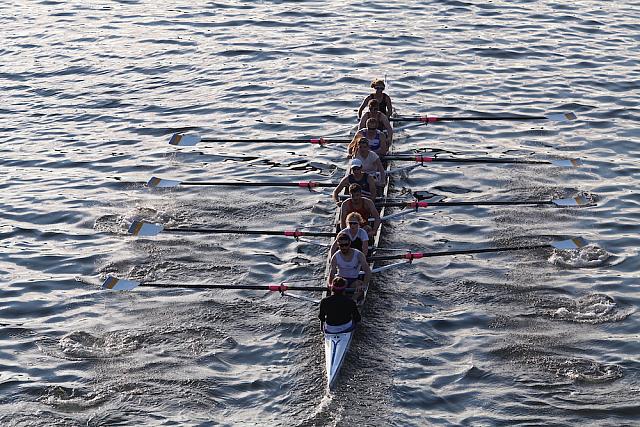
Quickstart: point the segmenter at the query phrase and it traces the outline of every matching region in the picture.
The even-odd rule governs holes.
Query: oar
[[[209,182],[211,181],[180,181],[157,178],[158,177],[153,177],[145,184],[149,187],[154,188],[172,188],[180,185],[185,186],[226,186],[249,187],[300,187],[310,189],[316,187],[335,187],[338,185],[334,183],[326,183],[310,181],[294,182],[249,182],[227,181]]]
[[[582,196],[571,198],[544,200],[527,200],[519,201],[515,200],[499,201],[458,201],[430,202],[418,201],[396,202],[390,202],[376,203],[376,206],[395,207],[403,207],[413,209],[443,206],[504,206],[527,205],[553,205],[561,207],[566,207],[585,206],[590,205],[590,202]]]
[[[503,159],[497,158],[443,158],[419,155],[411,156],[386,155],[381,157],[385,160],[406,161],[411,161],[419,163],[441,162],[448,163],[485,163],[508,164],[549,164],[562,167],[578,167],[583,163],[578,159],[556,160],[528,160],[507,158]]]
[[[297,238],[303,236],[328,237],[332,237],[336,236],[336,232],[310,232],[297,230],[254,230],[232,229],[197,228],[193,227],[165,228],[160,224],[156,224],[143,221],[134,221],[127,232],[135,236],[157,236],[161,231],[172,233],[186,233],[209,234],[230,234],[261,235],[284,236]]]
[[[505,121],[515,121],[538,120],[548,120],[560,122],[575,120],[577,117],[572,111],[567,113],[558,113],[536,116],[531,115],[495,116],[470,116],[466,117],[454,116],[443,117],[429,116],[399,117],[391,117],[389,120],[397,122],[417,122],[432,123],[440,121],[475,121],[482,120]]]
[[[221,284],[185,284],[165,283],[143,282],[121,279],[112,276],[108,276],[102,285],[102,289],[121,290],[132,290],[139,286],[166,288],[206,289],[229,289],[252,290],[262,290],[280,292],[284,292],[289,290],[302,291],[326,291],[328,287],[319,287],[289,286],[284,284],[272,285],[243,285]]]
[[[564,250],[571,250],[578,249],[588,244],[586,240],[581,237],[546,244],[490,248],[486,248],[463,250],[458,250],[435,252],[409,252],[397,255],[379,256],[370,257],[369,260],[374,261],[401,259],[405,259],[409,260],[432,257],[450,256],[452,255],[471,254],[490,253],[512,251],[528,250],[546,248],[554,248]]]
[[[224,143],[222,142],[237,143],[251,142],[254,143],[274,143],[272,144],[283,143],[293,144],[298,143],[307,143],[323,145],[324,144],[341,144],[350,143],[351,139],[332,139],[320,137],[321,138],[293,139],[279,139],[275,138],[257,139],[250,138],[240,139],[218,138],[202,138],[199,134],[189,133],[185,134],[177,133],[170,138],[169,144],[176,146],[194,146],[201,142]]]

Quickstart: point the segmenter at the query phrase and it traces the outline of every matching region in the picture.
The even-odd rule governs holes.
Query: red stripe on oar
[[[423,257],[424,257],[425,254],[420,252],[416,253],[408,253],[404,255],[404,258],[407,259],[411,260],[414,259],[419,259]]]
[[[420,201],[413,201],[407,203],[407,207],[412,208],[424,207],[428,207],[429,205],[429,203],[428,202]]]
[[[288,289],[288,286],[284,285],[269,285],[269,290],[272,291],[284,292],[285,291]]]
[[[417,155],[415,159],[416,162],[431,162],[435,159],[433,157]]]
[[[318,138],[310,139],[310,142],[313,144],[323,144],[325,143],[325,139],[321,137],[322,138]]]
[[[303,236],[304,234],[304,233],[298,230],[285,230],[284,233],[285,236],[291,236],[296,237]]]
[[[426,116],[420,118],[420,122],[428,123],[432,123],[437,121],[440,119],[437,117],[432,117]]]
[[[300,182],[299,181],[298,186],[305,188],[311,188],[319,186],[317,182],[309,181],[307,182]]]

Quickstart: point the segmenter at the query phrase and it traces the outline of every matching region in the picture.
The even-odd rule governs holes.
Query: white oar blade
[[[180,183],[180,181],[171,180],[163,179],[155,177],[152,177],[147,183],[147,187],[156,188],[170,188],[178,186]]]
[[[580,159],[568,159],[566,160],[553,160],[550,162],[554,165],[562,167],[570,167],[574,168],[578,167],[582,165],[582,163]]]
[[[106,280],[103,282],[102,287],[104,289],[118,290],[121,291],[131,290],[139,286],[140,282],[130,280],[118,279],[112,276],[108,276]]]
[[[547,115],[546,118],[553,121],[564,122],[578,119],[574,112],[570,112],[568,113],[556,113]]]
[[[563,207],[567,207],[584,206],[589,204],[589,201],[582,196],[577,196],[579,197],[552,200],[553,204],[557,206]]]
[[[564,250],[573,250],[578,249],[587,245],[589,243],[581,237],[571,239],[557,242],[550,243],[554,248]]]
[[[194,146],[198,144],[201,140],[200,136],[196,134],[183,134],[175,133],[171,138],[169,142],[170,145],[185,147],[188,146]]]
[[[158,235],[162,231],[164,227],[159,224],[148,223],[143,221],[134,221],[129,228],[128,233],[137,236],[145,236],[145,237]]]

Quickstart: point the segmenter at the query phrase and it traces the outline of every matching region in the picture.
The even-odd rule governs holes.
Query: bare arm
[[[374,201],[377,196],[377,188],[375,180],[372,175],[368,175],[367,183],[368,185],[368,190],[371,195],[370,198]]]
[[[347,214],[346,209],[347,203],[345,202],[341,204],[340,211],[340,225],[341,229],[347,228],[346,227],[346,218]]]
[[[386,181],[386,179],[384,167],[382,164],[382,161],[378,158],[376,162],[376,167],[380,175],[380,181],[383,185]]]
[[[367,199],[364,199],[370,204],[369,206],[369,210],[372,214],[374,219],[373,234],[375,235],[381,223],[381,219],[378,211],[374,204],[371,200]]]
[[[362,247],[362,252],[365,256],[365,259],[368,255],[368,240],[363,240]]]
[[[328,285],[331,286],[332,282],[337,270],[337,262],[335,256],[332,256],[330,263],[330,268],[328,280]]]
[[[386,155],[389,149],[388,142],[386,135],[382,132],[380,134],[380,149],[378,154],[381,155]]]
[[[339,240],[335,239],[332,244],[330,250],[330,256],[332,256],[337,252],[338,248],[338,241]]]
[[[369,112],[367,112],[363,115],[362,115],[358,128],[359,129],[367,128],[366,127],[366,121],[370,116]]]
[[[362,117],[362,113],[363,111],[366,107],[368,103],[371,98],[371,95],[368,95],[362,102],[358,110],[357,117],[360,118]]]
[[[393,114],[393,109],[392,102],[390,96],[385,94],[386,98],[387,98],[387,102],[388,110],[390,115]]]
[[[380,117],[379,118],[382,122],[387,132],[389,140],[391,141],[393,137],[393,130],[390,124],[389,120],[385,114],[381,114],[379,115]]]
[[[367,262],[365,257],[363,253],[359,252],[358,255],[360,257],[360,261],[362,269],[364,273],[364,277],[362,281],[366,287],[369,283],[372,273],[369,265]]]
[[[341,191],[345,188],[346,188],[348,181],[348,177],[344,177],[340,182],[336,188],[334,190],[332,195],[333,199],[336,203],[339,203],[339,195]]]

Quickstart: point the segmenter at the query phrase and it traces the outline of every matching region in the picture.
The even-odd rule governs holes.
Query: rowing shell
[[[332,390],[338,377],[342,366],[350,347],[355,331],[356,325],[352,329],[342,333],[324,334],[325,364],[327,383],[329,390]],[[381,194],[378,194],[378,200],[386,200],[388,195],[389,187],[390,168],[387,163],[385,176],[386,178]],[[373,255],[380,241],[383,225],[382,221],[374,238],[374,244],[369,246],[369,256]],[[358,303],[358,308],[361,310],[365,302],[371,282],[364,289],[364,296]],[[327,283],[330,270],[331,253],[329,251],[325,273],[325,283]],[[340,225],[340,207],[338,206],[335,218],[334,223]],[[385,216],[385,206],[377,208],[381,217]],[[375,262],[370,262],[370,267],[373,271],[375,267]],[[349,167],[347,164],[347,173],[349,173]],[[335,238],[331,241],[331,246],[334,242]],[[331,291],[327,291],[328,297]]]

